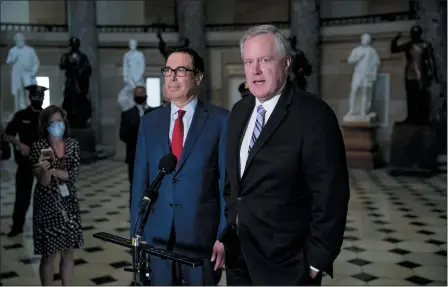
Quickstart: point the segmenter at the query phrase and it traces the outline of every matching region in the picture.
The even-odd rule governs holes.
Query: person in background
[[[25,87],[29,93],[30,106],[15,113],[12,120],[8,123],[5,132],[5,138],[14,146],[14,155],[17,168],[15,179],[16,196],[13,214],[13,224],[11,229],[7,236],[13,237],[23,232],[23,227],[25,222],[26,214],[30,205],[33,181],[32,167],[29,160],[29,154],[31,145],[38,140],[38,122],[39,116],[42,110],[42,106],[45,92],[47,88],[35,85]]]
[[[347,216],[349,196],[349,180],[343,138],[334,112],[323,100],[300,89],[297,84],[287,80],[291,57],[291,48],[285,36],[273,25],[262,25],[248,29],[240,41],[241,53],[248,86],[253,96],[244,98],[235,104],[230,115],[226,158],[228,179],[225,192],[227,220],[228,224],[220,239],[225,244],[227,285],[231,286],[242,285],[321,285],[323,271],[332,277],[334,261],[340,252]]]
[[[121,113],[121,117],[120,130],[119,134],[120,138],[126,145],[126,154],[125,161],[128,166],[128,177],[130,184],[130,195],[129,204],[131,203],[133,172],[134,174],[134,164],[138,132],[141,117],[152,110],[147,104],[147,97],[146,88],[141,86],[137,86],[134,90],[134,100],[136,104],[135,106]]]
[[[11,151],[9,143],[6,138],[5,134],[4,133],[3,125],[0,122],[0,161],[6,160],[10,159],[11,155]]]
[[[54,278],[54,261],[57,254],[61,254],[60,270],[62,285],[66,286],[71,284],[74,266],[74,249],[79,248],[84,244],[81,226],[81,220],[79,202],[75,184],[78,174],[80,162],[80,148],[77,140],[68,136],[66,112],[59,107],[52,105],[43,110],[39,119],[39,140],[32,145],[30,153],[30,161],[34,169],[34,173],[37,179],[33,199],[33,235],[35,254],[42,256],[40,261],[39,272],[42,285],[52,285]]]
[[[133,236],[137,225],[135,221],[140,210],[140,201],[147,187],[156,177],[160,159],[171,152],[178,160],[176,170],[165,177],[160,187],[158,199],[144,229],[144,239],[152,246],[188,256],[206,258],[202,267],[194,268],[151,256],[152,278],[152,285],[176,285],[184,281],[188,285],[216,285],[219,281],[224,260],[223,244],[218,241],[218,237],[225,225],[223,193],[225,174],[225,152],[228,111],[199,99],[198,95],[204,74],[204,60],[191,48],[179,48],[171,51],[162,72],[165,78],[165,96],[171,103],[144,116],[141,121],[137,144],[132,196],[131,223],[131,237]]]

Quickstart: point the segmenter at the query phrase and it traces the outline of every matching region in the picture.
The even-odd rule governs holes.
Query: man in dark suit
[[[225,157],[228,111],[210,104],[198,98],[198,93],[204,73],[204,61],[194,50],[187,48],[179,48],[171,51],[162,72],[165,78],[164,89],[165,96],[170,103],[144,116],[140,125],[138,137],[132,195],[131,222],[131,236],[134,235],[136,225],[135,221],[139,212],[140,200],[145,192],[145,188],[156,178],[159,161],[164,155],[171,153],[177,157],[178,161],[175,171],[164,178],[159,190],[159,195],[145,227],[144,238],[150,245],[187,256],[205,258],[204,266],[193,268],[166,260],[151,256],[152,285],[178,285],[183,280],[188,285],[216,285],[219,281],[221,268],[224,263],[224,245],[217,240],[225,226],[223,190],[225,177]]]
[[[125,161],[128,166],[128,178],[132,189],[132,182],[134,170],[134,163],[135,157],[138,132],[141,117],[152,110],[147,104],[147,99],[146,88],[141,86],[137,86],[134,90],[134,100],[136,105],[130,109],[122,112],[121,116],[120,131],[119,135],[121,140],[126,144],[126,154]],[[130,203],[131,201],[131,192],[130,194]]]
[[[225,191],[227,226],[220,239],[225,244],[227,285],[320,285],[323,272],[332,276],[332,264],[340,252],[345,228],[349,196],[349,184],[344,145],[337,119],[331,108],[321,99],[305,92],[287,81],[291,49],[286,37],[270,24],[249,29],[241,41],[242,54],[247,82],[253,96],[247,97],[235,104],[229,119],[228,144],[226,157],[228,178]]]

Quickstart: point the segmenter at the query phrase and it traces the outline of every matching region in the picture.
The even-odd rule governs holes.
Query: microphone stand
[[[145,254],[141,257],[139,245],[140,240],[143,236],[142,234],[146,223],[151,212],[158,197],[157,189],[155,189],[149,199],[149,203],[146,203],[143,208],[137,219],[137,225],[141,214],[143,217],[133,238],[132,239],[132,258],[133,268],[134,286],[143,286],[144,280],[148,278],[151,272],[150,268],[149,259],[149,255],[145,252],[141,252]]]

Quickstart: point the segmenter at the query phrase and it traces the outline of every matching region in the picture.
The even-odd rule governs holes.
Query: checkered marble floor
[[[447,235],[446,208],[446,175],[440,175],[427,179],[403,177],[391,177],[383,170],[366,171],[360,170],[350,170],[352,191],[347,227],[342,251],[334,265],[335,271],[335,279],[325,277],[323,285],[447,285],[447,276],[446,239]],[[122,269],[130,265],[131,256],[124,248],[92,238],[93,233],[103,231],[127,237],[129,233],[128,214],[128,187],[126,165],[120,162],[105,160],[90,165],[82,166],[78,184],[83,223],[85,246],[75,252],[76,265],[73,285],[130,285],[132,275]],[[14,198],[14,187],[13,182],[15,166],[12,162],[3,162],[1,171],[0,280],[4,285],[39,285],[38,273],[39,257],[33,254],[31,219],[32,211],[28,212],[27,221],[24,234],[10,240],[4,235],[9,231]],[[61,285],[60,276],[55,274],[56,284]],[[225,286],[225,277],[220,283]]]

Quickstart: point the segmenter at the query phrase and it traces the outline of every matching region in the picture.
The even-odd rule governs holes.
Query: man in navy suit
[[[187,48],[179,48],[171,51],[162,72],[165,78],[164,92],[169,104],[143,116],[140,124],[136,150],[135,165],[132,193],[131,224],[131,236],[135,231],[135,222],[139,209],[140,201],[147,187],[157,175],[159,160],[168,153],[173,153],[178,159],[176,170],[164,178],[159,190],[159,195],[153,211],[150,215],[144,230],[144,239],[152,246],[188,256],[205,258],[203,267],[192,268],[155,257],[151,257],[152,285],[170,285],[179,284],[183,279],[187,285],[216,285],[219,281],[224,260],[224,246],[218,239],[225,225],[223,191],[225,176],[225,155],[228,111],[205,102],[198,98],[199,88],[204,75],[204,61],[194,50]]]

